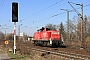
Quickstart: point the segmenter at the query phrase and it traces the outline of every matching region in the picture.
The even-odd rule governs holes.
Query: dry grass
[[[3,47],[1,44],[0,47],[0,54],[5,54],[6,52],[6,47]]]

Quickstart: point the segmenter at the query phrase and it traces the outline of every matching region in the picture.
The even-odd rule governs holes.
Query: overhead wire
[[[1,0],[0,4],[0,8],[1,8],[3,0]]]
[[[41,10],[33,14],[26,18],[22,19],[21,18],[21,22],[37,14],[48,9],[49,8],[63,1],[64,0],[61,0],[57,2]]]
[[[35,22],[33,23],[32,24],[43,21],[44,20],[45,20],[58,16],[63,14],[67,12],[63,12],[61,13],[52,15],[52,16],[44,18],[45,19],[40,19],[39,21],[35,20],[38,22],[33,21]],[[90,4],[86,5],[84,7],[90,6]],[[75,9],[79,9],[81,8],[77,8]],[[73,11],[75,10],[71,10],[69,11]],[[30,23],[29,25],[31,25]]]
[[[65,13],[67,12],[63,12],[61,13],[52,15],[52,16],[41,19],[39,21],[35,21],[31,24],[28,25],[31,25],[35,23],[41,22],[41,21],[49,19],[60,15]]]
[[[4,4],[5,0],[2,0],[0,4],[0,10]]]
[[[38,20],[40,21],[33,21],[33,23],[29,24],[30,25],[40,22],[44,20],[45,20],[58,16],[67,12],[63,12],[61,13],[52,15],[52,16],[41,19]],[[83,6],[84,7],[90,6],[90,4]],[[41,10],[41,12],[45,10],[44,8],[43,10]],[[81,9],[79,8],[81,7],[77,8],[75,9]],[[69,11],[73,11],[75,10],[71,10]],[[36,14],[40,12],[40,11],[36,13]],[[52,6],[55,5],[54,3]],[[59,3],[59,2],[58,1],[58,3]],[[49,8],[49,7],[48,6],[48,8]],[[35,14],[34,13],[34,15],[35,15]],[[29,25],[27,25],[27,26],[28,26]]]

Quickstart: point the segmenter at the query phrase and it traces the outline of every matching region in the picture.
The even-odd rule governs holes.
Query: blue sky
[[[66,12],[65,11],[60,10],[61,8],[66,9],[73,10],[73,8],[69,5],[68,1],[70,2],[77,3],[81,3],[79,4],[83,3],[84,6],[89,4],[89,6],[84,7],[84,15],[90,16],[90,12],[89,14],[90,8],[90,0],[0,0],[0,23],[1,27],[0,28],[2,32],[5,32],[5,29],[2,29],[2,27],[7,28],[9,29],[6,29],[6,33],[8,33],[13,32],[14,28],[13,25],[14,27],[14,23],[12,21],[12,2],[18,2],[19,7],[18,10],[19,10],[18,13],[19,11],[18,21],[16,25],[17,25],[16,30],[18,36],[18,27],[21,23],[22,25],[20,31],[23,32],[24,32],[28,35],[31,36],[29,35],[33,36],[33,33],[38,29],[44,26],[46,26],[46,24],[51,24],[49,23],[53,24],[57,24],[56,25],[60,24],[60,22],[63,22],[63,24],[66,24],[67,16]],[[70,12],[70,19],[72,20],[74,16],[76,16],[78,15],[74,12]],[[71,4],[76,8],[78,8],[81,6],[76,6],[75,4]],[[53,17],[51,17],[57,14],[61,14],[57,16]],[[76,9],[80,12],[81,12],[81,9]],[[60,13],[63,13],[64,14],[62,14]],[[62,12],[64,12],[66,13],[64,13]],[[28,27],[25,27],[26,26]]]

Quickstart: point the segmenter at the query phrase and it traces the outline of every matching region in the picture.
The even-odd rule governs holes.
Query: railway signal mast
[[[12,5],[12,22],[14,22],[14,53],[15,55],[16,47],[16,22],[18,22],[18,3],[17,2],[13,2]]]

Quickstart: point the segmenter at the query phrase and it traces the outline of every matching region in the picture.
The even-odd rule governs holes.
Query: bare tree
[[[14,38],[13,34],[11,33],[10,33],[6,35],[6,39],[9,40],[13,40]]]
[[[62,36],[64,40],[68,37],[66,37],[66,32],[65,32],[63,23],[61,22],[59,26],[60,32],[60,33]]]
[[[90,17],[88,16],[89,17],[85,16],[85,40],[90,42]]]
[[[5,37],[4,33],[0,31],[0,40],[5,39]]]
[[[57,25],[52,24],[48,24],[44,27],[54,30],[58,29],[57,28]]]

